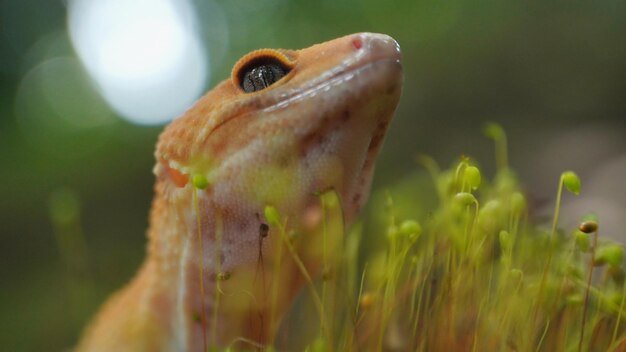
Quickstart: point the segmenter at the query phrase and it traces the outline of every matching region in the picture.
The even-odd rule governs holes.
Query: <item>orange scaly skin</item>
[[[224,346],[241,337],[263,344],[271,344],[278,325],[268,320],[273,309],[278,322],[305,283],[293,262],[284,258],[275,273],[273,262],[278,236],[273,227],[266,240],[260,240],[260,226],[268,221],[263,216],[266,205],[273,205],[287,222],[288,229],[303,233],[298,252],[312,276],[319,272],[320,255],[304,215],[320,212],[320,201],[315,192],[334,189],[341,198],[345,221],[349,224],[367,199],[375,160],[401,93],[402,75],[399,46],[391,37],[361,32],[297,51],[263,49],[242,58],[243,63],[256,56],[268,54],[282,58],[293,69],[279,81],[258,92],[246,93],[237,84],[238,71],[243,64],[236,65],[231,79],[223,81],[165,129],[157,143],[155,174],[157,179],[150,219],[148,254],[136,277],[122,290],[111,297],[88,327],[77,349],[81,351],[202,351],[205,338],[209,346]],[[274,281],[280,284],[278,305],[272,309],[266,294]],[[189,179],[194,175],[203,175],[210,183],[206,189],[195,189]],[[220,290],[216,290],[220,274],[229,276],[228,280],[219,280]]]

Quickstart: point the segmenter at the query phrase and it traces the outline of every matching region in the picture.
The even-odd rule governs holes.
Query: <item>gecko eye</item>
[[[268,87],[279,80],[291,71],[290,65],[285,62],[284,58],[267,54],[256,56],[254,53],[243,58],[235,67],[233,74],[237,84],[247,93],[257,92]]]
[[[266,88],[279,80],[289,72],[289,69],[282,64],[279,60],[269,57],[264,58],[258,58],[252,61],[242,68],[240,72],[241,76],[240,83],[244,91],[249,93],[259,91]]]

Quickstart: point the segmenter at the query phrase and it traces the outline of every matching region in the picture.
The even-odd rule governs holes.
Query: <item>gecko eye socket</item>
[[[240,83],[244,91],[249,93],[259,91],[266,88],[279,80],[289,72],[289,69],[282,64],[278,59],[270,57],[266,57],[264,58],[258,58],[253,60],[243,67],[240,71],[241,78]]]
[[[266,88],[278,81],[290,72],[291,68],[282,60],[277,57],[271,56],[258,56],[237,65],[236,65],[234,74],[240,87],[247,93],[257,92]]]

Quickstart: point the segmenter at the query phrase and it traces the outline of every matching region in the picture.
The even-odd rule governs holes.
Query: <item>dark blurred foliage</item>
[[[244,53],[260,47],[299,48],[357,31],[383,32],[392,36],[402,45],[406,75],[404,95],[378,165],[375,187],[391,184],[417,168],[414,156],[423,152],[446,164],[463,153],[477,158],[487,173],[494,169],[491,143],[480,134],[485,121],[501,122],[509,134],[512,164],[538,203],[550,201],[561,171],[572,168],[580,173],[584,181],[606,162],[623,157],[626,145],[626,2],[618,0],[594,1],[439,1],[435,0],[363,1],[254,1],[234,0],[215,2],[196,2],[204,43],[210,52],[212,81],[206,88],[227,77],[232,64]],[[140,127],[120,119],[75,133],[51,124],[32,133],[33,126],[18,121],[18,89],[42,60],[75,56],[66,31],[66,6],[62,1],[4,0],[0,5],[0,258],[0,339],[3,351],[53,351],[72,346],[85,322],[106,296],[129,279],[142,259],[152,187],[153,147],[161,127]],[[75,96],[76,104],[95,106],[94,114],[112,115],[97,95]],[[72,257],[73,248],[84,248],[84,259]],[[610,176],[617,188],[626,174]],[[67,82],[62,74],[55,83],[61,90]],[[79,272],[72,268],[86,259],[87,265]],[[227,31],[212,29],[217,20]]]

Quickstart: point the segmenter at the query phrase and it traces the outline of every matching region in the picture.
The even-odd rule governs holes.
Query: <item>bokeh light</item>
[[[69,3],[68,23],[71,39],[85,67],[100,89],[104,98],[121,116],[132,122],[142,124],[160,124],[168,121],[180,114],[201,94],[208,76],[208,57],[200,43],[195,26],[195,14],[188,1],[152,0],[142,0],[130,1],[118,0],[102,1],[74,0]]]

